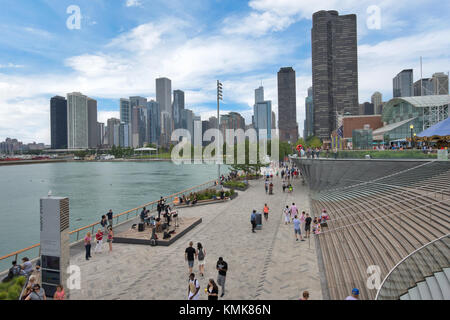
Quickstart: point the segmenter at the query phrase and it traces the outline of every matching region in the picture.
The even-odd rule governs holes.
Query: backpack
[[[199,262],[200,261],[204,260],[204,254],[203,249],[199,249],[198,258]]]

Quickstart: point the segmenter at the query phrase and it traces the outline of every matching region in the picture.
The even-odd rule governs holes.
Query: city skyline
[[[358,19],[358,50],[359,104],[369,100],[374,91],[379,91],[387,102],[392,96],[392,78],[403,69],[413,69],[416,82],[419,75],[419,57],[423,56],[423,78],[430,78],[436,72],[447,73],[450,68],[448,48],[450,44],[450,21],[444,15],[449,4],[439,2],[436,6],[413,1],[407,4],[388,1],[380,5],[381,29],[368,28],[370,1],[351,1],[346,4],[327,2],[320,4],[294,1],[269,4],[264,1],[255,0],[247,3],[203,3],[189,6],[181,4],[176,8],[160,3],[151,7],[148,1],[142,0],[139,6],[126,6],[126,0],[112,4],[101,1],[115,21],[91,2],[80,1],[79,5],[83,16],[80,30],[68,30],[66,26],[68,1],[37,3],[32,6],[33,16],[27,15],[25,2],[16,1],[10,5],[14,18],[1,14],[5,24],[4,41],[0,43],[0,88],[6,88],[0,94],[0,117],[6,121],[0,128],[0,141],[13,134],[23,142],[40,141],[50,144],[50,118],[48,102],[51,97],[57,95],[65,96],[67,92],[81,92],[98,101],[98,121],[105,123],[109,117],[120,118],[119,98],[126,96],[143,96],[149,100],[156,99],[154,79],[165,76],[173,80],[172,86],[186,92],[186,106],[206,120],[215,113],[215,81],[220,78],[224,85],[224,97],[222,111],[239,111],[250,124],[254,100],[254,89],[262,82],[267,100],[272,100],[272,110],[277,110],[276,72],[283,66],[292,66],[296,71],[297,103],[297,118],[299,133],[303,132],[306,90],[312,85],[311,74],[310,32],[312,25],[312,14],[320,9],[337,10],[341,14],[356,14]],[[61,40],[72,42],[72,47],[50,52],[45,48],[54,47]],[[432,28],[431,21],[440,25]],[[212,13],[206,19],[204,12]],[[413,23],[420,18],[422,24]],[[408,14],[402,12],[408,7]]]

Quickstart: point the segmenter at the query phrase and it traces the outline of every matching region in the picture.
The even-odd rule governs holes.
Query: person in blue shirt
[[[252,210],[254,211],[252,212],[250,221],[252,225],[252,232],[255,233],[256,223],[256,210]]]
[[[306,241],[302,238],[301,231],[301,222],[297,217],[297,215],[295,215],[294,220],[293,218],[294,229],[296,240],[297,242],[298,240],[298,236],[299,236],[301,241]]]

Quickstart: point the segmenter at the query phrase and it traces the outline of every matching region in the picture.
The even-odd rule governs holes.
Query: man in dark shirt
[[[218,285],[222,287],[222,292],[221,297],[223,297],[225,293],[225,284],[227,269],[228,271],[228,266],[226,262],[224,261],[222,257],[219,257],[218,261],[216,265],[216,269],[218,270],[218,280],[217,278]]]
[[[113,213],[111,208],[107,214],[108,222],[111,227],[112,227],[113,223]]]
[[[306,213],[305,224],[305,236],[306,234],[305,238],[309,238],[310,234],[310,228],[312,219],[309,215],[309,213]]]
[[[193,269],[194,261],[196,255],[196,251],[193,247],[193,242],[191,241],[188,248],[186,248],[185,253],[185,260],[188,262],[189,274],[191,274]]]

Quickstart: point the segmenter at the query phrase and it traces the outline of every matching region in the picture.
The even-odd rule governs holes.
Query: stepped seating
[[[369,289],[366,284],[368,277],[367,268],[374,265],[380,267],[381,281],[397,263],[411,252],[430,242],[448,233],[450,229],[450,164],[445,162],[441,163],[434,162],[384,178],[374,180],[370,183],[361,184],[352,188],[328,190],[315,195],[311,203],[312,214],[317,217],[324,207],[331,218],[328,222],[328,229],[318,236],[323,257],[325,273],[331,299],[345,299],[354,287],[360,288],[360,299],[375,299],[377,288]],[[426,263],[418,262],[418,268],[427,268]],[[405,280],[411,271],[405,270]],[[430,286],[436,282],[433,280],[428,280]]]
[[[443,271],[433,273],[433,275],[425,279],[425,281],[420,282],[414,287],[409,289],[408,292],[401,296],[400,295],[400,300],[450,300],[450,268],[444,268]]]

